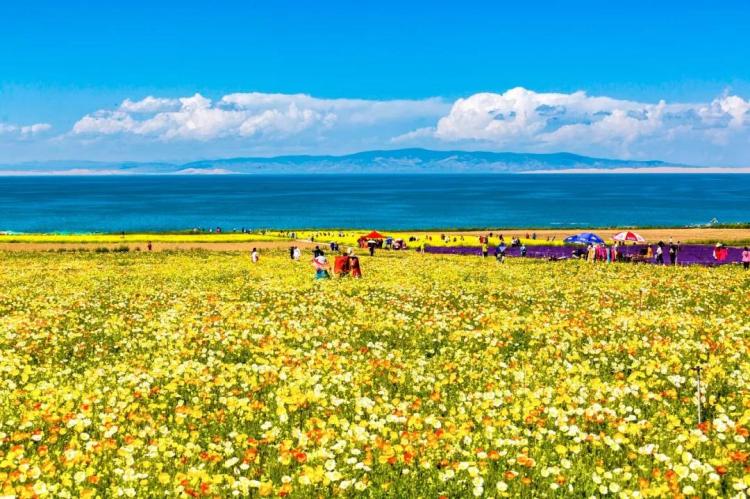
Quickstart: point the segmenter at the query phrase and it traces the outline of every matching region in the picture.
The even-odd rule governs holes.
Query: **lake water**
[[[121,176],[75,177],[0,177],[0,230],[24,232],[151,231],[183,230],[196,227],[249,228],[339,228],[382,229],[520,227],[635,226],[706,224],[714,218],[722,222],[750,222],[750,175],[691,174],[565,175],[462,174],[458,175],[431,175]]]

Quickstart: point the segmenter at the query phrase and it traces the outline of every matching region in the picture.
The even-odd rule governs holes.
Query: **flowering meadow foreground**
[[[362,495],[376,497],[645,496],[744,496],[750,485],[750,352],[749,276],[739,268],[667,267],[510,259],[506,262],[404,252],[361,257],[364,280],[313,281],[308,262],[291,262],[285,253],[264,254],[255,266],[245,253],[191,252],[145,253],[0,253],[0,495],[23,497],[290,496]],[[696,385],[699,364],[702,386],[699,425]]]

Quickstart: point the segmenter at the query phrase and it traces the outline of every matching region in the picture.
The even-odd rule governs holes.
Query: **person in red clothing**
[[[716,261],[721,262],[725,260],[727,256],[728,252],[727,248],[721,243],[717,243],[713,251],[713,257]]]
[[[350,271],[353,278],[361,278],[362,275],[359,258],[354,254],[354,250],[350,247],[347,252]]]
[[[344,277],[349,275],[350,270],[350,266],[349,257],[346,252],[342,252],[341,255],[337,256],[334,260],[334,274],[338,277]]]

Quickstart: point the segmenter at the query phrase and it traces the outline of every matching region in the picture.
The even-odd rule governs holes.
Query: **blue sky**
[[[740,1],[712,2],[301,2],[182,2],[100,2],[67,1],[7,2],[0,6],[0,161],[6,163],[44,159],[153,160],[299,152],[339,153],[365,148],[408,146],[538,151],[567,150],[589,154],[723,164],[750,164],[750,120],[746,106],[750,93],[750,4]],[[138,102],[151,95],[165,104],[123,116],[122,101]],[[212,112],[186,115],[178,99],[202,95],[201,108]],[[263,94],[304,94],[316,99],[312,104],[290,97],[266,103]],[[241,110],[221,98],[238,94],[255,96],[252,104],[245,99]],[[372,115],[372,120],[352,119],[349,112]],[[492,122],[477,121],[469,116],[492,114]],[[186,124],[199,132],[185,133],[175,128]],[[507,93],[518,86],[531,94]],[[497,97],[470,99],[484,93]],[[596,96],[614,102],[592,102]],[[572,97],[583,91],[587,99]]]

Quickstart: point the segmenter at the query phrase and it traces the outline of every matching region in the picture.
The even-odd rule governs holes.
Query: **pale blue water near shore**
[[[228,230],[243,228],[369,228],[388,229],[509,227],[646,226],[679,226],[707,223],[715,218],[722,222],[750,222],[750,175],[671,174],[593,175],[460,175],[150,176],[48,177],[0,177],[0,230],[24,232],[161,231],[216,227]]]

